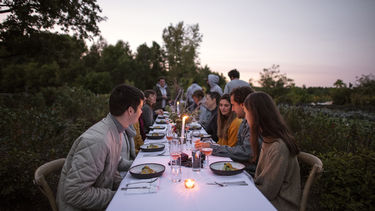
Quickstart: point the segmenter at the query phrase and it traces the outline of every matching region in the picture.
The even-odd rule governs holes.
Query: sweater
[[[238,118],[235,118],[231,123],[228,129],[228,139],[220,138],[219,139],[218,144],[223,145],[227,145],[232,147],[233,146],[237,143],[237,136],[242,120]]]
[[[258,163],[255,175],[255,183],[257,187],[270,202],[279,210],[298,210],[301,196],[300,173],[299,162],[298,164],[297,156],[291,156],[289,150],[284,142],[280,139],[273,140],[264,138]]]
[[[232,90],[234,90],[236,88],[245,86],[250,87],[249,83],[246,82],[242,80],[236,79],[234,79],[232,80],[226,84],[224,90],[224,94],[230,94]]]

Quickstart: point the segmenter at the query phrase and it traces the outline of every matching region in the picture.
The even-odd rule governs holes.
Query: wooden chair
[[[306,210],[308,198],[311,187],[315,180],[315,179],[319,177],[323,171],[323,165],[320,159],[317,157],[311,154],[303,152],[298,153],[298,160],[312,167],[310,171],[309,175],[306,181],[303,189],[302,196],[300,204],[300,211],[304,211]]]
[[[57,207],[54,193],[51,189],[45,178],[46,177],[52,173],[56,172],[61,170],[64,164],[65,160],[65,158],[59,158],[61,159],[54,160],[44,164],[38,168],[35,172],[34,177],[34,184],[36,184],[41,191],[48,199],[51,207],[53,211],[58,211]]]

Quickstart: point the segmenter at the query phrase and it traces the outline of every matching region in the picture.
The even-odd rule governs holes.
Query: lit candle
[[[181,138],[184,138],[185,128],[185,120],[189,117],[185,115],[184,117],[183,115],[182,123],[181,134]]]
[[[178,115],[180,111],[179,106],[179,101],[177,101],[177,113]]]
[[[195,180],[193,179],[186,179],[184,182],[185,186],[187,189],[191,189],[194,188],[195,184]]]

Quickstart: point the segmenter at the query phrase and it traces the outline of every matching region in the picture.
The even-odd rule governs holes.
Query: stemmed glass
[[[209,155],[211,155],[213,150],[212,148],[208,147],[204,147],[200,150],[205,154],[206,158],[207,168],[209,168]]]
[[[180,182],[181,180],[181,146],[178,139],[177,138],[173,138],[169,145],[169,149],[171,158],[170,165],[171,163],[171,170],[172,182]]]

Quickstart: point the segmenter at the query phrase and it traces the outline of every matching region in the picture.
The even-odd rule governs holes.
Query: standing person
[[[251,141],[255,141],[260,137],[264,138],[255,175],[255,185],[272,204],[279,210],[298,210],[301,195],[300,174],[299,164],[297,158],[299,151],[294,138],[291,134],[277,107],[270,96],[263,92],[256,92],[249,95],[244,102],[246,118],[250,125],[251,129]]]
[[[209,74],[207,80],[207,82],[210,88],[210,92],[217,92],[221,95],[220,96],[224,93],[223,92],[221,88],[218,84],[219,84],[219,76],[218,76],[214,74]]]
[[[207,133],[211,135],[212,139],[216,142],[218,142],[217,129],[217,121],[218,105],[220,98],[220,94],[216,92],[208,92],[206,96],[206,105],[207,111],[211,113],[210,115],[210,119],[208,121],[206,126],[204,127]]]
[[[64,165],[62,169],[57,192],[57,203],[59,210],[105,209],[113,197],[121,181],[121,178],[118,169],[125,129],[137,122],[142,110],[144,96],[142,92],[134,87],[126,85],[119,85],[112,91],[109,101],[109,107],[110,113],[102,120],[91,127],[75,140],[70,151],[67,156]]]
[[[245,86],[250,87],[250,84],[244,81],[239,79],[240,78],[240,74],[238,70],[237,72],[237,69],[234,69],[230,71],[229,70],[228,75],[231,81],[226,84],[224,90],[224,94],[228,94],[232,92],[231,91],[238,87],[240,87]]]
[[[246,170],[252,174],[256,173],[255,172],[256,166],[256,161],[259,151],[259,147],[250,145],[250,129],[247,123],[246,119],[243,119],[240,126],[237,137],[237,143],[232,147],[224,145],[212,144],[200,142],[194,145],[197,147],[209,147],[213,148],[213,155],[216,156],[229,157],[234,160],[242,163],[246,165]],[[245,118],[245,113],[243,109],[243,103],[245,99],[250,93],[255,92],[249,87],[240,87],[233,90],[230,95],[231,97],[232,110],[236,113],[238,118]],[[257,141],[260,142],[260,140]]]
[[[220,99],[219,103],[219,107],[217,121],[218,129],[217,130],[218,137],[218,141],[217,143],[221,145],[227,145],[231,147],[235,145],[237,142],[237,136],[239,129],[240,125],[242,121],[241,119],[237,118],[236,114],[232,109],[231,103],[230,100],[230,95],[228,94],[224,94]]]
[[[186,92],[187,105],[188,107],[192,105],[193,103],[194,105],[194,101],[192,97],[193,93],[198,90],[202,90],[202,87],[197,84],[195,80],[188,88]]]
[[[164,77],[160,77],[159,80],[154,89],[156,93],[157,97],[156,102],[155,109],[164,109],[167,104],[168,106],[168,104],[170,100],[170,92],[167,85]]]

